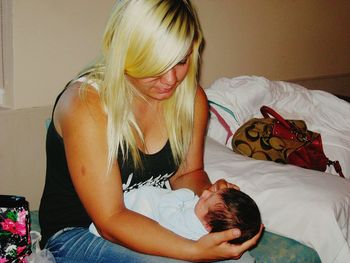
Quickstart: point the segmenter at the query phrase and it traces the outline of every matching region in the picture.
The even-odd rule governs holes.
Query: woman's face
[[[136,78],[129,76],[127,77],[131,83],[146,99],[159,101],[164,100],[170,98],[179,84],[183,81],[187,74],[189,66],[189,58],[190,54],[185,57],[185,58],[172,68],[168,71],[161,75],[153,77],[141,78]]]

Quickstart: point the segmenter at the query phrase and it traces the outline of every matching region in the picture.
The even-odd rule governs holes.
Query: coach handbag
[[[233,134],[232,143],[232,149],[236,152],[249,157],[261,160],[267,160],[287,164],[292,164],[301,167],[314,170],[325,171],[328,165],[333,165],[339,176],[344,177],[340,165],[338,161],[332,161],[327,158],[323,150],[321,135],[319,133],[308,130],[306,123],[302,120],[286,120],[270,107],[262,106],[260,110],[264,118],[254,118],[249,120],[245,123]]]
[[[226,144],[232,136],[231,144],[232,150],[235,152],[255,159],[272,161],[280,163],[296,165],[308,169],[312,169],[321,171],[325,171],[328,166],[333,165],[339,176],[344,177],[339,161],[332,161],[327,158],[323,150],[321,135],[319,133],[308,130],[306,124],[303,120],[286,120],[270,107],[262,106],[260,110],[264,118],[254,118],[249,120],[238,128],[233,135],[229,125],[216,109],[212,105],[218,106],[230,114],[236,120],[235,115],[225,107],[209,101],[210,105],[210,110],[217,118],[222,127],[227,131]]]

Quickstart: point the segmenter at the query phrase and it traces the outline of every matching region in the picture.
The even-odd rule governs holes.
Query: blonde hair
[[[141,78],[161,75],[176,65],[192,50],[189,60],[189,69],[185,78],[170,98],[163,102],[166,126],[174,160],[178,166],[184,161],[192,138],[195,93],[196,93],[200,46],[202,42],[202,35],[199,25],[197,15],[188,0],[118,0],[113,9],[105,30],[100,58],[80,73],[80,75],[88,75],[88,79],[92,80],[98,84],[101,100],[108,116],[107,132],[109,164],[109,169],[117,154],[121,152],[125,161],[130,150],[135,167],[141,167],[141,162],[135,136],[139,136],[143,142],[142,132],[136,122],[131,108],[133,97],[137,95],[137,91],[126,78],[126,74],[135,78]]]

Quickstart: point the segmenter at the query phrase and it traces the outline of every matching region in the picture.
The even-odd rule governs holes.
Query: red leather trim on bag
[[[287,128],[289,129],[293,128],[290,125],[284,118],[271,108],[267,106],[262,106],[260,109],[260,111],[264,118],[271,118],[270,116],[274,117],[277,120]]]
[[[345,178],[340,165],[339,161],[332,161],[328,159],[324,153],[322,143],[321,134],[314,133],[318,135],[314,138],[311,138],[310,132],[304,132],[290,122],[284,119],[284,118],[271,108],[267,106],[262,106],[260,110],[264,118],[270,118],[270,116],[274,117],[276,120],[272,129],[272,135],[278,137],[286,139],[303,141],[306,143],[288,155],[287,159],[287,163],[296,165],[303,168],[312,169],[324,172],[327,168],[327,166],[333,165],[335,169],[339,176]]]
[[[301,167],[321,171],[325,171],[327,167],[329,160],[326,156],[323,151],[322,140],[319,134],[313,141],[306,144],[302,146],[290,154],[287,159],[289,164],[293,164]]]

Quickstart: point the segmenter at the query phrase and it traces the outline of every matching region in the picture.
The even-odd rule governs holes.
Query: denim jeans
[[[88,228],[82,228],[70,228],[62,230],[58,232],[48,240],[46,247],[53,255],[57,263],[124,263],[180,263],[185,261],[161,257],[148,255],[136,252],[119,245],[110,242],[100,237],[98,237],[89,232]],[[228,260],[223,262],[240,263],[252,263],[256,261],[246,252],[239,260]]]

